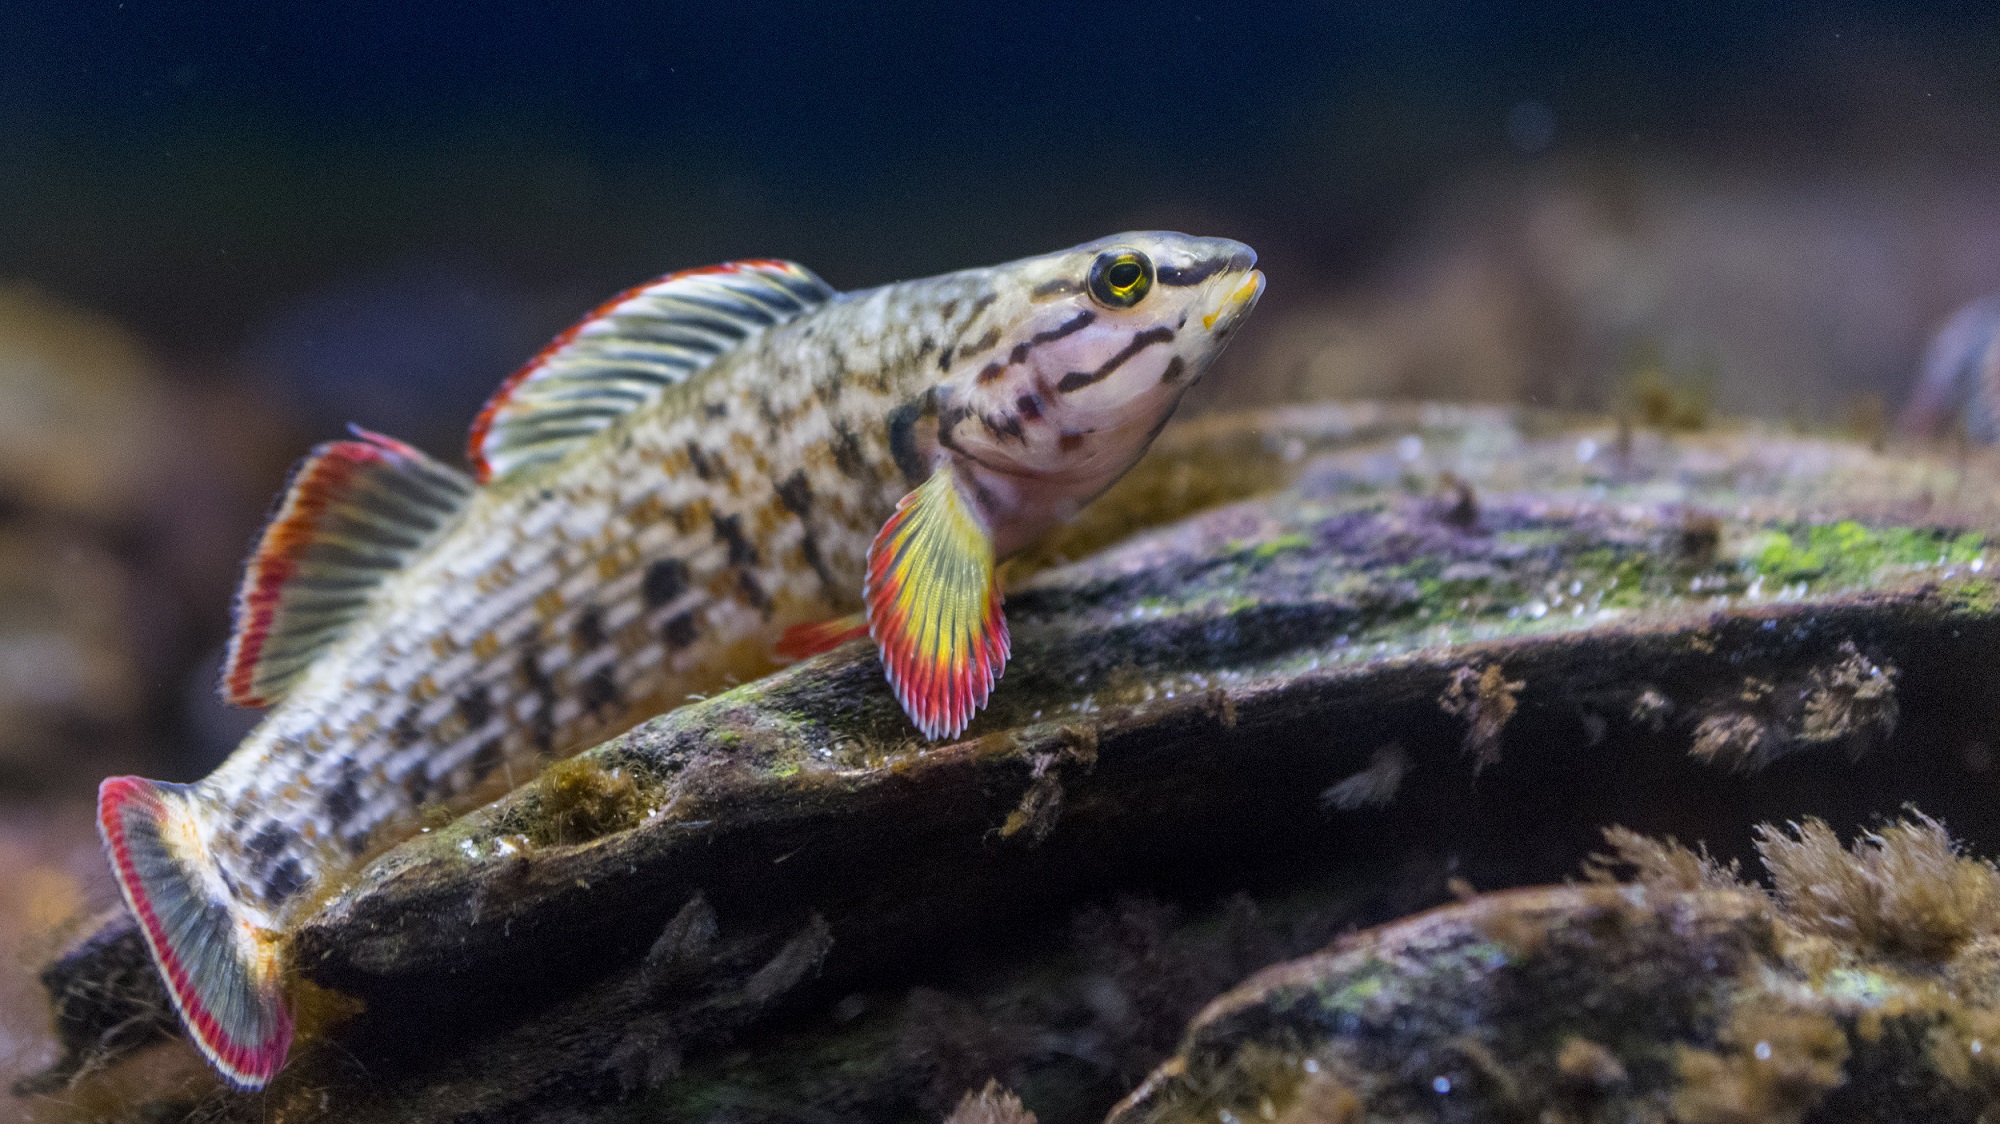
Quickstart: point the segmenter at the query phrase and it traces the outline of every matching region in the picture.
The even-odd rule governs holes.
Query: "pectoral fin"
[[[960,489],[948,464],[902,500],[871,546],[865,596],[870,634],[878,644],[888,679],[902,707],[925,737],[933,741],[958,735],[985,704],[1009,656],[1010,647],[990,534]]]
[[[782,659],[801,660],[824,653],[848,641],[868,636],[869,630],[865,614],[857,613],[835,618],[792,626],[782,634],[774,649],[775,654]]]

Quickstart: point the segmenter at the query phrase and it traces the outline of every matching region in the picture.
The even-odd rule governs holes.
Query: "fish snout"
[[[1246,262],[1242,267],[1219,274],[1212,280],[1204,296],[1206,308],[1200,316],[1204,329],[1219,337],[1231,331],[1255,306],[1265,287],[1265,275]],[[1254,254],[1249,259],[1254,263]]]

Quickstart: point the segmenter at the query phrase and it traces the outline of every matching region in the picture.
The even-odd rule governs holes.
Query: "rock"
[[[146,692],[138,636],[132,620],[139,578],[127,540],[159,431],[158,387],[138,345],[114,323],[74,310],[21,285],[0,285],[0,792],[44,791],[135,755]]]
[[[1742,429],[1663,437],[1495,411],[1321,407],[1190,425],[1070,532],[1018,567],[1008,600],[1017,654],[989,709],[958,743],[928,747],[910,733],[867,646],[856,644],[645,723],[548,778],[390,851],[304,921],[292,938],[302,980],[366,1006],[302,1043],[286,1076],[259,1100],[221,1100],[209,1109],[352,1120],[531,1120],[615,1110],[623,1097],[677,1116],[786,1119],[787,1105],[835,1105],[827,1119],[883,1119],[922,1101],[939,1118],[997,1066],[1043,1124],[1090,1118],[1170,1046],[1180,1000],[1142,1017],[1112,991],[1086,1022],[1105,1031],[1059,1064],[1036,1052],[1056,1031],[1035,1024],[960,1051],[963,1084],[919,1095],[946,1062],[893,1049],[910,1025],[909,1004],[827,1028],[848,999],[951,981],[955,965],[991,958],[1004,965],[957,988],[969,1010],[1079,977],[1074,948],[1044,934],[1104,895],[1154,889],[1192,906],[1248,888],[1272,917],[1319,900],[1318,926],[1380,922],[1434,901],[1447,877],[1495,887],[1564,877],[1613,820],[1741,847],[1753,822],[1797,815],[1799,798],[1843,825],[1917,797],[1981,840],[2000,830],[1981,793],[1997,724],[1987,685],[2000,670],[2000,606],[1985,554],[2000,513],[1995,466]],[[111,937],[51,968],[51,983],[79,995],[112,976]],[[1566,1052],[1581,1081],[1626,1063],[1589,1041]],[[1301,949],[1272,934],[1262,951],[1216,960],[1233,973]],[[69,1070],[93,1057],[102,1024],[79,1013]],[[1168,989],[1195,1002],[1233,978],[1213,967]],[[1131,525],[1261,492],[1153,531]]]

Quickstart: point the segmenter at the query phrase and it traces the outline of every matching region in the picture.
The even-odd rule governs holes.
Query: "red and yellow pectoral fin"
[[[949,465],[902,500],[871,546],[865,596],[869,631],[877,643],[889,682],[906,713],[927,739],[936,740],[957,736],[986,703],[1011,651],[990,534],[961,492]]]
[[[801,660],[824,653],[848,641],[869,636],[869,629],[865,613],[856,613],[832,619],[795,625],[785,631],[775,645],[774,652],[780,659]]]

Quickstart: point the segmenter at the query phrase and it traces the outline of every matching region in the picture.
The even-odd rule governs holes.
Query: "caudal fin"
[[[98,809],[99,827],[120,891],[136,920],[193,1043],[230,1084],[245,1090],[262,1088],[284,1063],[293,1032],[293,1019],[282,997],[274,952],[202,875],[206,861],[192,827],[195,799],[186,786],[116,776],[101,783]]]

